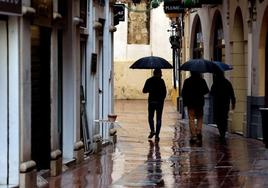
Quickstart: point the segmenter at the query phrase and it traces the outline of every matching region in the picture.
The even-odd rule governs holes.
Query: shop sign
[[[204,4],[222,4],[222,0],[201,0],[201,3]]]
[[[36,10],[36,14],[33,21],[35,25],[38,25],[47,27],[51,27],[52,23],[53,15],[53,7],[52,0],[45,0],[47,1],[41,0],[32,0],[32,7]]]
[[[181,1],[176,0],[170,1],[166,0],[165,2],[164,0],[164,11],[166,14],[171,13],[182,13],[184,12],[184,8],[182,3],[181,2]]]
[[[201,0],[184,0],[183,3],[184,7],[187,8],[200,8],[201,6]]]
[[[202,4],[222,4],[222,0],[164,0],[164,12],[168,14],[169,13],[183,13],[185,8],[201,8]]]
[[[21,13],[22,6],[21,4],[21,0],[0,0],[0,14],[9,15],[20,15]]]
[[[120,21],[125,21],[125,5],[123,4],[114,4],[113,8],[114,16],[114,25],[118,25]]]

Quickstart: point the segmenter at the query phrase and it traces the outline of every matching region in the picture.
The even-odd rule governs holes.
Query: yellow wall
[[[145,82],[147,78],[151,77],[152,73],[152,70],[138,69],[129,69],[130,65],[134,62],[126,61],[117,61],[115,62],[114,63],[114,95],[115,99],[147,99],[147,94],[143,94],[142,91]],[[167,89],[167,98],[165,99],[171,99],[172,83],[172,69],[163,69],[162,71],[163,77],[162,77],[165,81]]]

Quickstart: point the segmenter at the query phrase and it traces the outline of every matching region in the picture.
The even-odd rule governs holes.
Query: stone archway
[[[244,38],[243,21],[242,13],[240,8],[237,8],[235,12],[233,28],[231,31],[231,35],[232,39],[231,43],[232,45],[231,50],[231,54],[232,64],[234,69],[231,73],[231,81],[232,81],[236,97],[236,107],[233,114],[232,123],[230,128],[232,132],[242,134],[246,133],[245,132],[244,127],[246,111],[247,87],[247,71],[246,54]]]
[[[212,53],[211,58],[214,60],[218,61],[225,62],[225,44],[223,28],[222,19],[221,15],[219,11],[216,11],[213,18],[211,31],[211,35],[210,39],[211,49],[210,49]]]
[[[201,23],[200,19],[198,15],[196,15],[194,19],[191,35],[191,42],[192,50],[191,55],[192,53],[192,58],[203,58],[204,50],[202,30]]]

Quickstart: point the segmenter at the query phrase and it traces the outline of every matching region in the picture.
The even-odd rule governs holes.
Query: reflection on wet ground
[[[229,187],[245,187],[247,188],[268,187],[268,149],[265,148],[261,141],[245,138],[238,135],[232,134],[227,135],[226,143],[220,142],[217,130],[216,128],[208,125],[204,125],[203,132],[203,142],[199,145],[191,145],[189,142],[189,132],[187,123],[181,121],[175,107],[167,100],[165,104],[163,116],[163,123],[160,136],[160,142],[148,141],[147,137],[149,132],[147,121],[147,100],[118,100],[115,104],[115,109],[121,128],[118,128],[118,143],[104,147],[100,153],[92,155],[82,164],[74,167],[61,174],[60,176],[49,178],[49,187],[56,188],[97,188],[101,187],[105,188],[110,187],[118,188],[129,187],[168,187],[172,188],[177,187]]]

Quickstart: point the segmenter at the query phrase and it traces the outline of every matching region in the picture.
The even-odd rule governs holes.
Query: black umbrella
[[[213,61],[213,63],[217,65],[221,70],[222,71],[226,71],[234,69],[233,68],[231,65],[223,63],[219,61]]]
[[[231,70],[232,68],[231,66],[218,61],[212,61],[204,59],[191,59],[181,65],[180,70],[191,71],[202,73],[206,73],[206,72],[210,73],[214,73],[220,71],[224,71]]]
[[[156,56],[148,56],[139,59],[133,63],[130,67],[132,69],[153,69],[157,68],[162,69],[169,69],[173,68],[171,64],[166,60],[163,58]]]

